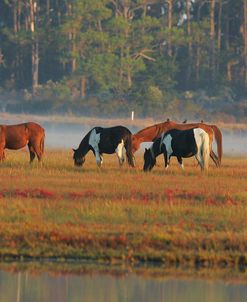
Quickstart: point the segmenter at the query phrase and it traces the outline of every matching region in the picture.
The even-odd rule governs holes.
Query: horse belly
[[[10,143],[5,145],[5,148],[8,149],[13,150],[17,150],[22,148],[26,146],[26,143],[16,142],[14,143]]]
[[[190,152],[186,153],[180,157],[187,158],[188,158],[193,156],[197,153],[195,152]]]
[[[188,158],[194,156],[197,152],[197,148],[195,145],[194,147],[184,148],[176,148],[178,149],[174,152],[172,153],[176,156],[179,156],[183,158]]]
[[[100,142],[99,145],[99,152],[102,153],[109,154],[113,154],[115,151],[117,147],[117,144],[115,147],[115,144],[114,144],[108,140],[107,140],[103,142]]]
[[[111,154],[112,154],[116,151],[115,150],[112,146],[108,146],[104,148],[100,148],[100,153]]]
[[[5,148],[13,150],[16,150],[25,147],[27,145],[28,141],[25,134],[23,136],[21,135],[15,135],[9,134],[11,135],[7,135],[6,139]]]

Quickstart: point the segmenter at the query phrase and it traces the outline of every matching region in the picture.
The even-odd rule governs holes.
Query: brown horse
[[[212,145],[213,137],[215,137],[217,145],[217,149],[218,157],[211,148],[210,155],[216,166],[220,166],[222,157],[222,133],[216,125],[210,125],[202,123],[191,123],[189,124],[185,123],[181,124],[168,120],[165,122],[161,123],[150,126],[141,130],[132,136],[132,153],[136,152],[140,147],[140,144],[144,142],[149,142],[153,141],[158,138],[162,135],[162,133],[166,132],[172,129],[185,130],[199,127],[204,130],[208,133],[211,145]]]
[[[0,125],[0,161],[4,161],[5,157],[4,149],[8,149],[15,150],[22,148],[28,145],[30,156],[30,163],[35,159],[35,154],[40,162],[44,151],[44,147],[45,131],[41,126],[37,124],[32,122],[25,123],[16,125]]]

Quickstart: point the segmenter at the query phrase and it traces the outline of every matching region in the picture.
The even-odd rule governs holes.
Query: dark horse
[[[124,161],[123,149],[125,146],[127,159],[130,166],[134,167],[134,160],[132,152],[132,135],[129,129],[125,127],[121,126],[117,126],[108,128],[96,127],[90,130],[86,135],[81,142],[77,150],[73,149],[74,153],[73,160],[74,158],[74,164],[78,166],[82,166],[85,161],[85,157],[87,153],[91,150],[94,154],[96,158],[96,164],[100,167],[103,161],[102,153],[111,154],[116,153],[118,157],[120,166],[122,165]]]
[[[206,131],[200,128],[193,128],[195,129],[184,130],[180,130],[174,129],[167,132],[163,134],[160,138],[156,139],[152,146],[148,149],[145,149],[144,158],[144,171],[150,171],[156,163],[156,157],[162,153],[163,153],[165,162],[165,168],[168,168],[171,156],[176,156],[178,161],[183,169],[183,165],[182,158],[186,158],[194,156],[197,160],[202,170],[208,170],[208,164],[211,147],[209,136]]]
[[[35,154],[40,162],[44,151],[44,147],[45,131],[41,126],[35,123],[31,122],[21,124],[15,125],[0,125],[0,161],[4,161],[5,157],[4,149],[9,149],[16,150],[24,147],[24,146],[28,145],[30,156],[30,163],[35,159]]]

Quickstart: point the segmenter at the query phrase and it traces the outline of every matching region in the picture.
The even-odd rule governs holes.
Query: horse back
[[[45,133],[45,132],[44,128],[39,125],[39,124],[33,122],[29,122],[24,124],[23,123],[26,133],[28,133],[28,138],[31,139],[36,137],[40,137],[40,138],[44,137]]]
[[[32,122],[27,122],[29,123],[25,123],[14,125],[1,125],[1,130],[2,134],[0,137],[1,141],[4,146],[4,148],[13,149],[18,149],[23,147],[30,142],[40,142],[40,140],[44,139],[45,131],[41,126],[36,123]]]
[[[130,130],[127,128],[123,126],[114,126],[116,127],[105,128],[101,128],[101,137],[102,139],[106,139],[108,138],[112,141],[119,141],[119,142],[123,139],[124,141],[129,137],[132,135]]]
[[[173,155],[177,156],[186,157],[190,157],[196,154],[198,149],[195,137],[194,128],[190,129],[183,130],[173,129],[167,132],[165,136],[166,136],[170,135],[172,139],[171,142],[171,148],[173,151]]]

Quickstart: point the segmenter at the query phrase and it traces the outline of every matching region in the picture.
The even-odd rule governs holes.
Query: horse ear
[[[72,149],[75,153],[76,150],[72,148]]]

